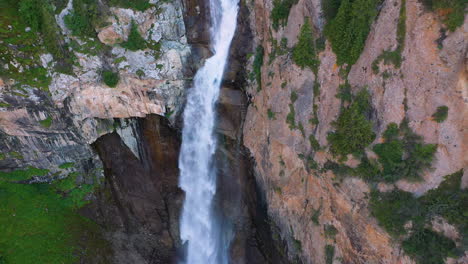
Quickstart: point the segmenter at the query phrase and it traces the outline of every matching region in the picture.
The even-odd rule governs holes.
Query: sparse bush
[[[446,119],[448,116],[448,112],[449,108],[448,107],[444,105],[445,106],[439,106],[436,111],[432,116],[432,117],[436,122],[441,123],[446,120]]]
[[[102,73],[102,78],[105,84],[110,87],[116,87],[116,84],[117,86],[119,80],[119,76],[118,73],[108,70],[103,70]]]
[[[292,54],[292,58],[295,63],[302,68],[308,67],[316,73],[319,62],[318,62],[315,50],[315,45],[312,30],[310,23],[306,17],[305,22],[301,29],[298,40],[298,42],[294,48]]]
[[[143,37],[139,33],[137,24],[133,21],[132,21],[129,35],[127,41],[121,44],[121,46],[129,50],[134,51],[140,50],[146,48],[146,42]]]

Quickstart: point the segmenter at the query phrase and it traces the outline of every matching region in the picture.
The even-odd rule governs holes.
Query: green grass
[[[448,107],[444,105],[445,106],[439,106],[436,111],[432,116],[433,120],[439,123],[441,123],[445,121],[448,116],[448,112],[449,108]]]
[[[316,55],[314,38],[313,37],[312,28],[308,19],[309,18],[305,18],[305,23],[302,25],[298,39],[298,43],[296,45],[293,49],[292,58],[295,63],[302,68],[308,67],[315,72],[317,71],[319,62]]]
[[[262,87],[261,80],[261,70],[264,60],[264,49],[262,46],[258,46],[256,49],[255,55],[253,63],[253,75],[255,79],[257,82],[258,88],[257,86],[257,91],[260,91]]]
[[[122,47],[129,50],[134,51],[145,49],[147,46],[145,39],[139,33],[137,24],[133,21],[132,21],[129,35],[127,41],[121,44]]]
[[[335,247],[332,245],[326,245],[325,248],[325,263],[328,264],[333,264],[333,262],[335,251]]]
[[[20,184],[15,181],[26,180],[33,176],[45,176],[49,171],[33,168],[19,170],[8,173],[0,172],[0,234],[0,251],[5,263],[20,263],[25,264],[32,263],[77,263],[81,257],[88,256],[100,248],[107,247],[107,243],[102,239],[96,224],[78,214],[76,210],[86,203],[84,198],[94,187],[90,185],[81,185],[71,184],[70,181],[74,181],[73,176],[50,184],[43,183],[33,184]],[[95,248],[85,248],[83,243],[91,243]],[[65,180],[70,182],[64,184]]]
[[[464,14],[465,14],[464,10],[468,2],[467,0],[422,0],[423,3],[428,10],[435,11],[442,11],[446,13],[442,18],[444,23],[450,31],[454,31],[463,24],[464,20]]]
[[[142,11],[142,12],[154,5],[150,4],[148,0],[110,0],[109,2],[110,6],[115,6],[125,8],[130,8],[138,11]]]
[[[110,70],[103,70],[102,73],[102,78],[104,83],[108,86],[112,88],[116,87],[119,81],[119,74]]]
[[[39,121],[39,122],[41,125],[42,126],[45,128],[49,128],[52,124],[52,117],[50,116],[49,115],[46,119],[42,120]]]
[[[342,0],[339,5],[336,15],[326,24],[324,32],[327,38],[330,40],[332,48],[337,57],[337,63],[341,65],[345,64],[352,65],[357,61],[364,48],[365,42],[370,31],[371,26],[378,13],[377,7],[382,0],[356,0],[352,1],[348,0]],[[337,6],[337,1],[334,5]],[[331,8],[335,10],[336,7]]]
[[[375,139],[375,135],[372,129],[372,123],[366,118],[371,108],[370,103],[370,96],[367,90],[363,88],[355,97],[349,107],[342,107],[341,112],[336,121],[333,121],[332,126],[334,127],[335,131],[328,134],[327,139],[330,145],[330,150],[333,155],[344,158],[349,154],[360,155],[364,152],[364,148],[370,144]]]
[[[271,12],[271,15],[272,25],[275,30],[278,30],[280,26],[282,27],[286,26],[289,15],[290,9],[291,9],[293,5],[297,4],[298,0],[274,0],[273,3],[273,8]]]

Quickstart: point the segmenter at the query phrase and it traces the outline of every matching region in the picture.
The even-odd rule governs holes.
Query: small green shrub
[[[276,113],[275,113],[269,108],[267,111],[267,115],[270,120],[276,120],[276,116],[275,118]]]
[[[286,26],[289,15],[290,10],[292,6],[296,4],[298,0],[274,0],[273,3],[273,8],[271,12],[272,25],[275,30],[278,30],[280,25],[281,26],[283,27]]]
[[[302,245],[301,241],[294,238],[293,239],[293,245],[295,250],[299,252],[303,251],[302,250]]]
[[[293,104],[289,104],[289,109],[290,109],[289,113],[288,113],[286,118],[286,122],[291,130],[295,129],[296,128],[295,115],[295,109]]]
[[[262,46],[258,46],[256,49],[256,51],[253,63],[253,72],[258,85],[257,91],[261,90],[262,85],[261,84],[261,70],[264,60],[264,49]]]
[[[137,24],[133,21],[132,21],[129,35],[127,41],[121,44],[122,47],[129,50],[134,51],[144,49],[147,47],[145,39],[139,33]]]
[[[433,120],[439,123],[441,123],[446,120],[446,119],[448,116],[448,112],[449,108],[448,107],[444,105],[445,106],[439,106],[436,111],[432,116]]]
[[[337,62],[339,65],[346,64],[351,65],[355,63],[359,57],[364,47],[367,36],[370,31],[370,27],[378,13],[377,7],[382,0],[356,0],[352,1],[348,0],[342,0],[338,9],[337,15],[326,24],[324,32],[328,39],[330,40],[332,48],[337,57]]]
[[[425,228],[417,230],[407,239],[402,242],[402,246],[406,254],[410,256],[415,259],[418,264],[438,264],[445,263],[445,259],[449,256],[454,256],[456,246],[454,242],[448,238],[433,231]]]
[[[363,153],[365,147],[369,145],[375,139],[375,135],[372,130],[372,124],[366,117],[370,108],[370,94],[364,89],[358,93],[351,104],[347,109],[343,107],[337,120],[332,123],[332,125],[335,129],[335,131],[328,134],[327,139],[330,144],[330,150],[333,155],[344,157],[349,154],[354,154],[358,155]]]
[[[325,263],[328,264],[332,264],[333,262],[335,251],[335,247],[332,245],[326,245],[325,248]]]
[[[103,70],[102,73],[102,78],[105,84],[110,87],[116,87],[119,81],[119,74],[116,72],[115,72],[108,70]]]
[[[324,234],[326,238],[334,239],[337,234],[338,234],[338,230],[331,224],[327,224],[325,225],[324,226]]]
[[[306,17],[305,22],[301,29],[298,39],[298,43],[296,45],[293,49],[292,58],[295,63],[302,68],[308,67],[316,73],[319,62],[318,62],[314,46],[315,46],[312,30],[310,23]]]
[[[46,128],[49,128],[52,124],[52,117],[48,116],[46,119],[42,120],[39,121],[39,122],[41,125],[42,126]]]
[[[316,225],[320,225],[319,219],[321,211],[321,207],[320,207],[316,210],[312,208],[312,214],[311,218],[312,222]]]

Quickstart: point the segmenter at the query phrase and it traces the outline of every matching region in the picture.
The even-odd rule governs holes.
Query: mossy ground
[[[71,174],[67,178],[55,181],[51,184],[46,183],[24,184],[19,182],[35,176],[43,176],[49,173],[47,170],[32,168],[24,170],[19,170],[8,173],[0,172],[0,235],[0,255],[5,263],[76,263],[79,259],[84,258],[108,247],[107,242],[101,237],[99,229],[95,223],[79,214],[77,210],[86,204],[85,196],[93,191],[94,185],[76,185],[76,174]]]

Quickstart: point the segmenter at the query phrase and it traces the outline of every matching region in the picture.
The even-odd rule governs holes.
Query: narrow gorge
[[[84,263],[141,264],[240,264],[287,263],[352,264],[356,263],[459,264],[468,263],[468,174],[467,169],[468,117],[468,1],[462,0],[10,0],[0,1],[0,264]]]

